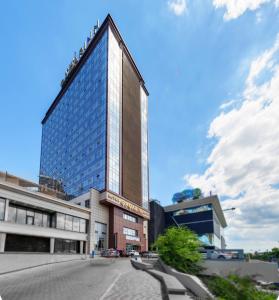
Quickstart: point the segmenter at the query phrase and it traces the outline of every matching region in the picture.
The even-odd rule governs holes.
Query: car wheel
[[[225,260],[225,256],[222,256],[222,255],[218,257],[218,259],[223,260]]]

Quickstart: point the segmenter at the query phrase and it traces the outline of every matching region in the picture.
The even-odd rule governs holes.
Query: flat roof
[[[211,196],[198,199],[189,200],[185,200],[179,203],[163,207],[165,212],[170,212],[175,211],[181,209],[190,208],[203,205],[212,204],[215,212],[216,212],[218,218],[223,227],[227,227],[227,223],[219,200],[217,195],[213,195]]]
[[[60,199],[52,195],[47,194],[39,191],[32,190],[32,188],[37,188],[37,184],[26,180],[25,182],[31,184],[25,185],[19,185],[18,182],[9,181],[5,180],[5,177],[1,176],[0,177],[0,188],[1,188],[22,194],[39,199],[44,201],[53,203],[79,211],[86,213],[91,213],[91,210],[68,201]],[[16,179],[25,180],[23,179],[12,175],[8,175]],[[0,175],[5,174],[2,172],[0,172]]]
[[[82,67],[93,50],[102,36],[106,29],[110,26],[110,27],[122,48],[130,62],[134,70],[137,75],[140,82],[147,95],[149,95],[148,91],[145,86],[145,83],[142,76],[135,63],[133,58],[120,33],[110,14],[109,13],[98,30],[89,44],[84,53],[79,60],[77,64],[70,73],[67,77],[57,96],[47,111],[41,123],[44,124],[70,85],[81,68]]]

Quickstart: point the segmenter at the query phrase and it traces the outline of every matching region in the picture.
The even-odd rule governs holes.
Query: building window
[[[26,224],[26,210],[24,209],[17,208],[17,214],[16,223],[21,224]]]
[[[86,231],[86,220],[84,219],[80,219],[80,231],[81,233],[85,233]]]
[[[36,212],[35,215],[34,221],[34,225],[38,226],[42,226],[43,224],[43,214],[41,213]]]
[[[69,215],[66,215],[65,224],[65,230],[67,230],[72,231],[73,229],[73,217]]]
[[[4,220],[5,216],[5,207],[6,203],[5,199],[1,198],[0,199],[0,220]]]
[[[56,216],[56,228],[59,229],[64,229],[65,227],[65,215],[60,213],[57,213]]]
[[[74,217],[73,220],[73,231],[78,232],[79,232],[80,228],[80,219],[76,217]]]
[[[137,218],[133,216],[129,215],[125,213],[123,213],[123,218],[126,220],[136,223],[138,222]]]
[[[212,205],[210,204],[206,205],[204,205],[195,207],[182,209],[174,212],[173,215],[175,216],[188,214],[201,212],[206,211],[212,210]]]
[[[44,212],[42,212],[34,210],[28,208],[13,206],[15,205],[10,205],[8,209],[9,209],[8,214],[8,221],[12,222],[13,223],[22,224],[33,225],[37,226],[50,227],[50,215]]]
[[[50,216],[46,214],[43,214],[43,227],[50,227]]]
[[[32,216],[27,216],[26,220],[26,224],[29,225],[34,225],[34,217]]]
[[[107,225],[102,223],[96,222],[95,223],[95,249],[100,251],[107,248]]]
[[[11,223],[16,223],[16,208],[12,206],[9,206],[8,215],[8,221],[13,222]]]
[[[123,234],[136,237],[137,235],[138,237],[138,231],[136,230],[124,227],[123,228]]]
[[[84,233],[86,232],[86,220],[80,218],[67,215],[60,213],[56,213],[56,228],[59,229],[64,229],[68,231],[72,231]]]
[[[86,208],[90,208],[90,200],[85,200],[85,206]]]

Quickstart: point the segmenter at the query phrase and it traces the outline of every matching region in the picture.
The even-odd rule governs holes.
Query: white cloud
[[[258,11],[256,14],[256,23],[261,23],[263,19],[262,12]]]
[[[187,6],[186,4],[186,0],[172,0],[168,1],[168,7],[170,11],[174,13],[174,14],[178,16],[182,15],[186,12]]]
[[[212,191],[226,198],[222,203],[224,208],[237,207],[235,213],[227,215],[229,226],[227,232],[227,236],[230,247],[243,247],[247,250],[278,246],[279,236],[279,189],[273,185],[279,184],[279,67],[278,59],[279,55],[279,35],[273,46],[261,55],[251,63],[244,90],[241,97],[241,101],[237,107],[227,101],[223,106],[230,109],[221,112],[211,123],[208,132],[208,137],[218,140],[207,159],[208,166],[204,174],[189,174],[185,176],[187,183],[194,187],[199,187],[206,193]]]
[[[225,102],[219,107],[222,111],[223,110],[230,108],[237,103],[237,100],[229,100]]]
[[[228,20],[235,19],[242,15],[243,14],[248,10],[254,11],[256,10],[262,5],[268,2],[273,1],[275,1],[274,2],[277,8],[279,5],[279,0],[217,0],[213,0],[213,4],[216,8],[220,8],[225,7],[226,11],[224,15],[224,19],[228,21]]]

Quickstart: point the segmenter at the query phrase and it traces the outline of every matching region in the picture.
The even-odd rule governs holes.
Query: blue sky
[[[244,108],[247,84],[253,61],[257,61],[264,53],[274,47],[279,27],[279,15],[278,0],[235,1],[236,5],[232,6],[233,0],[108,1],[7,1],[1,5],[0,30],[1,42],[0,55],[2,59],[0,77],[0,134],[1,138],[0,151],[0,169],[36,181],[38,177],[41,133],[41,119],[58,92],[65,70],[73,55],[81,46],[98,18],[101,22],[109,12],[118,26],[145,80],[150,93],[149,110],[150,196],[160,200],[164,204],[170,204],[172,194],[189,186],[199,186],[206,192],[213,190],[224,199],[224,207],[236,206],[240,208],[235,215],[227,216],[233,225],[228,235],[234,247],[244,243],[245,237],[235,236],[240,226],[247,226],[247,236],[252,233],[249,226],[254,226],[255,222],[248,223],[244,221],[246,202],[253,203],[246,197],[248,188],[239,169],[233,177],[225,179],[233,185],[220,185],[228,175],[216,167],[210,168],[212,164],[210,157],[219,162],[224,155],[220,149],[226,139],[232,132],[230,128],[246,129],[242,125],[247,115],[241,113]],[[262,245],[271,247],[279,237],[267,211],[267,227],[272,229],[270,240]],[[238,121],[224,131],[224,124],[220,120],[232,119],[235,111],[239,114]],[[277,194],[276,180],[272,177],[268,182],[273,192]],[[270,207],[271,211],[276,205],[277,195],[272,193]],[[257,81],[258,86],[272,78],[266,75]],[[250,163],[259,171],[262,166],[256,159]],[[244,157],[241,151],[242,145],[234,151],[240,151],[237,157]],[[243,184],[237,187],[233,179],[239,182],[240,176]],[[261,144],[256,144],[252,150],[254,154]],[[247,249],[253,246],[254,240],[246,244]],[[274,57],[267,61],[265,67],[274,61]],[[258,185],[253,190],[262,190],[262,186]],[[241,164],[236,157],[235,166]],[[275,217],[279,218],[279,210]],[[275,170],[268,169],[273,174]]]

